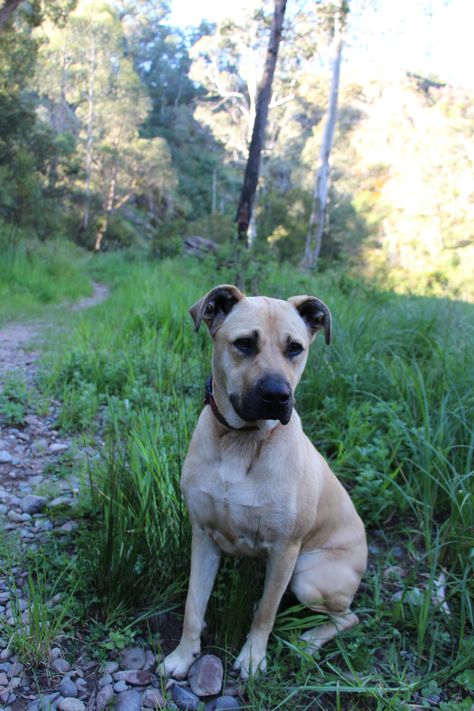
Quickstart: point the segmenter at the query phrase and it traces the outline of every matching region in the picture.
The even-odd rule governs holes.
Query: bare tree
[[[236,219],[239,241],[246,241],[258,182],[261,152],[263,148],[274,73],[282,31],[286,6],[286,0],[274,0],[274,12],[269,42],[263,74],[258,89],[256,104],[255,118],[249,152]]]
[[[334,25],[331,56],[332,60],[332,76],[328,110],[320,152],[319,163],[316,175],[312,207],[309,223],[304,256],[302,262],[303,268],[314,269],[318,260],[327,217],[328,197],[330,177],[330,158],[337,115],[338,98],[344,34],[345,16],[347,11],[345,1],[342,0],[334,15]]]

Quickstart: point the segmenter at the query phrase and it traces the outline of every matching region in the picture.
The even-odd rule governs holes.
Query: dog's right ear
[[[216,287],[192,306],[189,310],[195,324],[196,332],[199,328],[203,320],[209,329],[211,336],[214,336],[219,327],[235,305],[239,301],[245,296],[236,286],[224,284]]]

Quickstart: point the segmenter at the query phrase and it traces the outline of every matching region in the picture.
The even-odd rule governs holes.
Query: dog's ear
[[[330,310],[324,302],[315,297],[305,295],[290,297],[288,301],[293,304],[305,322],[313,338],[319,330],[324,329],[325,339],[327,346],[331,341],[332,322]]]
[[[193,319],[197,332],[203,320],[209,329],[211,336],[214,336],[219,327],[235,305],[239,301],[244,298],[244,294],[236,287],[232,285],[221,285],[216,287],[192,306],[189,311]]]

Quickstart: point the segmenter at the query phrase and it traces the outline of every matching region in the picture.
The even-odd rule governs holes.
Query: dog
[[[301,635],[312,653],[338,633],[359,623],[350,606],[366,568],[367,548],[364,526],[347,492],[304,433],[294,406],[294,393],[306,364],[309,346],[318,332],[323,330],[327,345],[331,339],[331,313],[320,299],[310,296],[293,296],[286,301],[264,297],[246,297],[236,286],[220,284],[189,309],[197,331],[204,320],[213,340],[212,381],[183,466],[181,486],[192,524],[191,570],[181,640],[177,648],[161,662],[161,674],[183,679],[194,660],[200,655],[200,637],[204,624],[204,616],[219,565],[221,552],[239,556],[261,557],[267,559],[264,589],[247,637],[234,666],[243,679],[266,669],[266,647],[281,598],[289,585],[299,601],[312,610],[327,613],[330,621]]]

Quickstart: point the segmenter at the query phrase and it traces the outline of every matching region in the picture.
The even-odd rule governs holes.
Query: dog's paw
[[[199,655],[199,650],[191,651],[181,648],[179,645],[176,650],[167,656],[165,658],[158,666],[158,672],[160,676],[167,677],[171,676],[176,679],[186,679],[189,668]]]
[[[247,640],[242,649],[234,664],[233,669],[239,673],[241,678],[245,680],[251,676],[255,676],[266,671],[266,660],[265,649],[259,649],[258,645]]]

